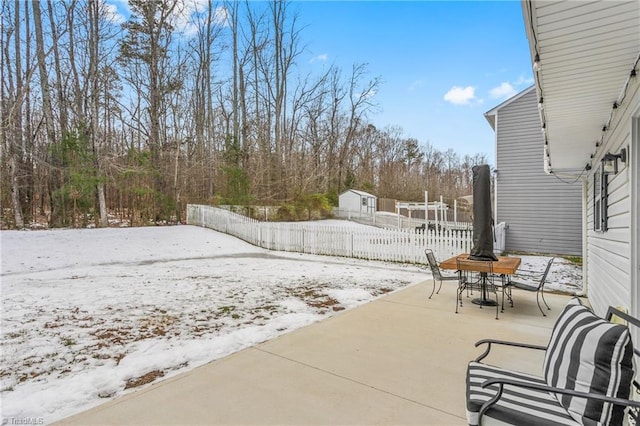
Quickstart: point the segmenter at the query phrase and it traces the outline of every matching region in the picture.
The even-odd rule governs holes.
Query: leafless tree
[[[193,3],[168,0],[129,0],[132,15],[120,26],[115,8],[99,0],[45,0],[34,2],[2,2],[0,69],[2,75],[0,125],[0,207],[2,227],[27,227],[36,215],[47,215],[51,226],[84,226],[90,221],[105,227],[110,213],[137,225],[162,220],[182,220],[185,203],[291,203],[321,192],[334,201],[345,188],[365,189],[381,197],[421,200],[426,189],[432,196],[443,194],[448,202],[471,192],[471,166],[486,161],[484,154],[461,157],[451,149],[438,150],[428,142],[406,137],[400,126],[371,124],[378,107],[376,94],[382,83],[365,64],[356,64],[344,70],[329,64],[320,72],[300,72],[299,62],[306,46],[295,2],[272,0],[265,2],[215,0]]]

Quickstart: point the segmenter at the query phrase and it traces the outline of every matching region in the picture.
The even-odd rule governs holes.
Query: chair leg
[[[503,277],[505,289],[507,294],[507,298],[509,302],[511,307],[513,308],[514,304],[513,303],[512,293],[512,289],[510,285],[511,281],[511,280],[510,276],[506,275],[503,276]]]
[[[546,316],[546,314],[543,310],[540,304],[540,292],[536,292],[537,296],[537,301],[538,307],[543,316],[547,317]],[[543,299],[544,301],[544,298]],[[546,302],[545,303],[546,305]]]
[[[511,288],[509,284],[510,281],[508,279],[506,275],[502,275],[502,279],[503,299],[503,313],[504,311],[504,298],[506,293],[506,297],[509,302],[511,307],[513,308],[513,302]]]
[[[429,297],[427,298],[430,299],[431,299],[435,291],[435,278],[432,279],[433,283],[433,286],[432,291]]]
[[[436,293],[436,294],[440,294],[439,293],[442,287],[443,282],[444,281],[440,280],[440,284]],[[435,281],[434,284],[435,286]]]
[[[462,297],[462,292],[464,291],[464,287],[467,287],[463,285],[464,286],[460,286],[456,291],[456,309],[455,313],[458,313],[458,306],[462,307],[463,306]]]
[[[542,288],[540,292],[541,294],[542,299],[544,303],[548,310],[552,310],[551,309],[547,303],[544,297],[544,288]]]

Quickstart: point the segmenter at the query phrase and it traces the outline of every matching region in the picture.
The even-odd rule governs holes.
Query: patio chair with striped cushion
[[[634,357],[640,357],[640,350],[633,347],[629,327],[640,327],[640,321],[612,307],[607,314],[608,320],[614,315],[625,320],[627,325],[615,324],[598,317],[574,297],[562,312],[555,323],[548,346],[540,346],[494,340],[480,340],[475,346],[487,345],[485,352],[468,365],[466,383],[467,420],[470,425],[491,424],[534,425],[624,425],[628,419],[637,424],[637,411],[640,407],[640,401],[633,400],[632,389],[640,390],[640,384],[634,379],[636,375]],[[489,355],[492,345],[503,345],[544,351],[543,378],[486,364],[481,361]]]

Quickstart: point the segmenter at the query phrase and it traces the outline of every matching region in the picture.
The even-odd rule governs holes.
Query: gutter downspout
[[[498,111],[495,112],[494,119],[494,155],[495,161],[493,177],[494,177],[494,204],[493,208],[494,220],[494,227],[498,225],[498,176],[499,172],[498,165],[498,153],[499,149],[498,144],[499,144],[498,135]],[[506,234],[505,236],[505,244],[502,251],[506,250]],[[506,229],[504,232],[506,233]]]
[[[588,184],[588,176],[583,176],[582,179],[582,263],[583,261],[582,270],[583,281],[582,284],[582,290],[576,295],[581,296],[588,297],[588,269],[587,265],[588,253],[588,226],[587,222]]]
[[[630,307],[632,315],[638,316],[640,309],[640,290],[639,286],[640,270],[640,205],[640,197],[637,195],[640,190],[640,174],[638,164],[640,164],[640,106],[633,112],[632,121],[632,138],[631,143],[628,149],[630,161],[626,164],[629,171],[629,182],[631,205],[630,209],[631,217],[630,229],[631,233],[630,256]],[[640,331],[634,336],[640,340]]]

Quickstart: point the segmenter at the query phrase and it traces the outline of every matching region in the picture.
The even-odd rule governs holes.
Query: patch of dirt
[[[130,340],[130,330],[123,328],[119,328],[112,327],[104,329],[99,329],[93,332],[89,333],[99,339],[107,342],[111,344],[124,344]]]
[[[335,305],[339,305],[339,302],[335,299],[326,295],[321,295],[319,299],[308,301],[306,301],[307,304],[312,307],[317,308],[327,308],[331,307],[335,309]],[[321,297],[324,296],[324,298]]]
[[[144,375],[137,378],[127,380],[124,390],[137,387],[153,382],[158,378],[162,377],[166,374],[162,371],[158,370],[154,370]]]
[[[293,295],[301,299],[309,306],[317,309],[321,309],[323,313],[325,308],[331,308],[335,311],[342,310],[340,306],[335,305],[341,305],[339,301],[327,295],[316,289],[310,288],[302,288],[300,289],[295,289],[292,291]]]

